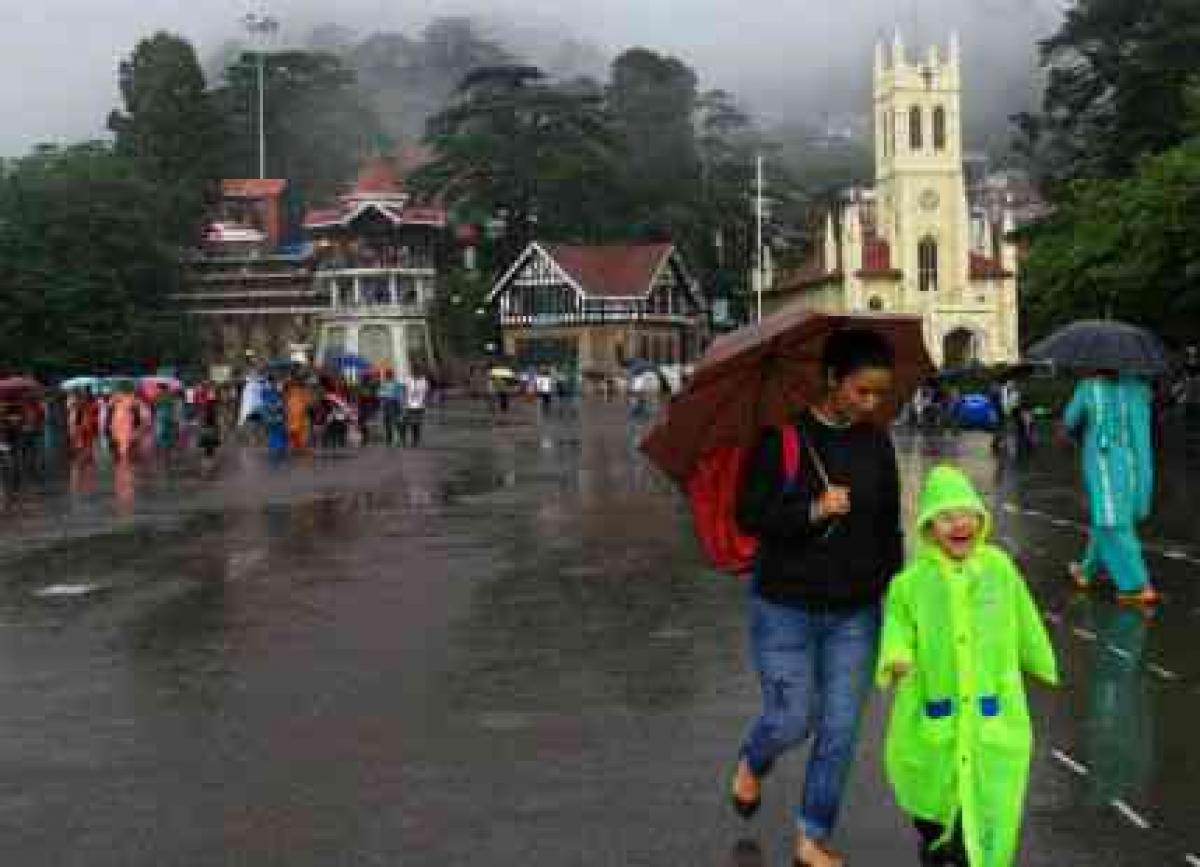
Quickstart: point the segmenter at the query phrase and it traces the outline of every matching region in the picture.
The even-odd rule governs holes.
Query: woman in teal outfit
[[[1089,541],[1083,562],[1070,565],[1072,576],[1081,588],[1088,587],[1101,569],[1107,571],[1117,587],[1118,597],[1124,603],[1153,605],[1159,598],[1150,583],[1135,526],[1149,515],[1152,501],[1154,463],[1151,444],[1151,394],[1144,382],[1109,371],[1099,371],[1079,382],[1063,417],[1067,429],[1082,438],[1084,479],[1089,501],[1090,523]]]

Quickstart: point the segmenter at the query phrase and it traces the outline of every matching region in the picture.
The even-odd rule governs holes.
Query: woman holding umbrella
[[[1117,586],[1119,601],[1128,604],[1155,605],[1160,598],[1151,585],[1134,527],[1149,515],[1153,494],[1153,461],[1151,427],[1151,391],[1145,381],[1167,372],[1166,352],[1157,337],[1141,327],[1113,320],[1082,320],[1067,325],[1038,342],[1028,351],[1031,360],[1053,362],[1057,367],[1085,371],[1064,414],[1064,426],[1082,439],[1083,474],[1089,502],[1090,533],[1084,560],[1069,567],[1073,579],[1081,589],[1089,587],[1100,570],[1105,568]]]
[[[802,803],[796,813],[795,864],[813,867],[840,867],[844,859],[830,847],[857,740],[861,712],[872,681],[880,629],[880,604],[887,585],[902,563],[898,474],[893,446],[886,432],[868,422],[891,395],[895,357],[893,347],[881,333],[861,327],[834,331],[825,342],[820,361],[823,394],[794,420],[800,444],[797,478],[784,481],[782,436],[773,428],[763,436],[748,465],[738,505],[738,520],[745,531],[759,537],[759,549],[749,596],[749,627],[752,658],[761,684],[763,707],[743,741],[731,790],[734,807],[746,817],[759,806],[762,781],[782,754],[812,736]]]
[[[1083,562],[1070,564],[1070,573],[1077,586],[1086,590],[1103,567],[1117,586],[1118,598],[1124,604],[1153,605],[1160,600],[1149,579],[1135,525],[1148,517],[1152,501],[1154,467],[1151,443],[1151,391],[1141,380],[1120,375],[1114,370],[1099,370],[1080,381],[1064,414],[1064,426],[1082,438],[1084,479],[1089,501],[1089,538]]]

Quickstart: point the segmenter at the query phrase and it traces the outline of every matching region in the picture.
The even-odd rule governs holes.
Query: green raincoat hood
[[[929,549],[934,547],[927,536],[928,525],[938,513],[961,509],[976,512],[984,521],[976,545],[986,542],[990,536],[992,521],[990,513],[969,479],[960,469],[949,465],[939,465],[929,472],[918,500],[917,535],[921,549]]]

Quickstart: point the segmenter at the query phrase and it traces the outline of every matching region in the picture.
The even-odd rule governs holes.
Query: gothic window
[[[936,291],[938,287],[938,250],[937,243],[933,238],[927,237],[920,242],[918,249],[918,286],[920,291]]]
[[[913,106],[909,112],[909,130],[910,148],[914,151],[920,151],[923,147],[923,120],[921,108],[917,106]]]
[[[940,152],[944,150],[946,146],[946,115],[944,107],[939,106],[934,109],[932,120],[933,134],[933,142],[935,150]]]

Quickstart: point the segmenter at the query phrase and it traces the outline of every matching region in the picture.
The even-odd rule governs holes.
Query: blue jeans
[[[808,837],[818,841],[827,839],[834,830],[848,775],[853,761],[862,711],[872,684],[878,649],[881,616],[879,604],[842,612],[812,612],[801,607],[768,602],[751,589],[749,605],[750,652],[761,684],[763,711],[751,727],[739,752],[756,776],[764,777],[782,754],[812,736],[813,742],[807,764],[802,804],[796,812],[796,821]]]

